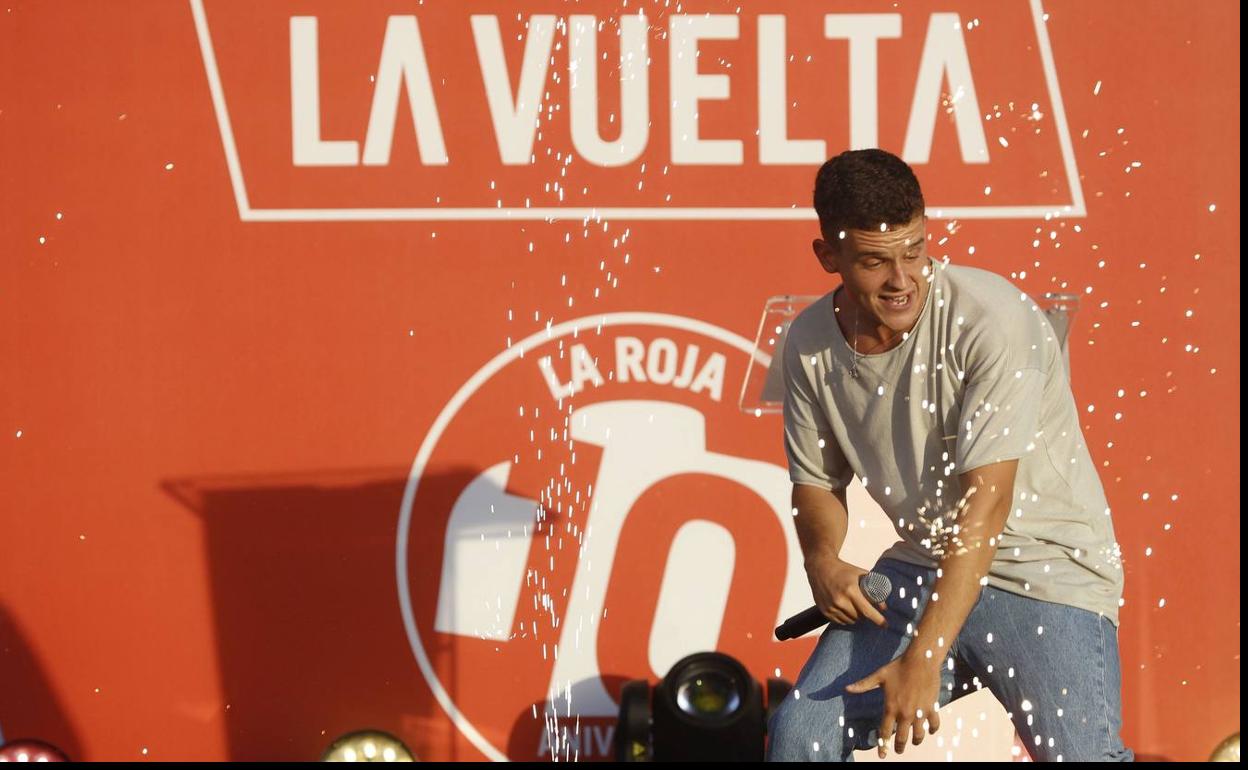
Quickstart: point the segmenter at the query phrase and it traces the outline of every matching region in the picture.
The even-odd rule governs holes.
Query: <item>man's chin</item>
[[[918,316],[912,309],[907,309],[903,311],[893,311],[885,308],[877,311],[877,316],[881,324],[887,327],[894,332],[900,332],[909,330]]]

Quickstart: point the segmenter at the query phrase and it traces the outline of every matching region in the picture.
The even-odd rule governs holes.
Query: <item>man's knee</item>
[[[1095,741],[1087,741],[1085,737],[1081,737],[1064,741],[1052,739],[1046,739],[1042,736],[1031,736],[1028,752],[1033,760],[1039,762],[1135,762],[1134,753],[1119,741],[1107,746]],[[1024,743],[1029,742],[1023,737]]]
[[[1034,761],[1047,762],[1134,762],[1134,754],[1123,742],[1115,729],[1110,729],[1103,714],[1090,718],[1080,719],[1077,715],[1065,714],[1062,719],[1048,718],[1029,722],[1015,720],[1019,736]]]

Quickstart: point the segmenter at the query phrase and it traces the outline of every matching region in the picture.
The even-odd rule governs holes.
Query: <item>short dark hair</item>
[[[890,226],[907,224],[926,210],[919,183],[912,169],[898,157],[881,149],[848,150],[824,163],[817,174],[813,202],[825,240],[832,240],[843,229],[877,229],[882,222]]]

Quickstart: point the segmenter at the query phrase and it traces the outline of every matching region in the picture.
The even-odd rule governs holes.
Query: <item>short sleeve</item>
[[[832,491],[844,491],[852,478],[852,472],[817,398],[809,368],[805,366],[796,343],[790,338],[784,346],[782,361],[785,387],[784,404],[784,441],[791,483],[816,486]]]
[[[978,336],[969,354],[966,369],[967,384],[962,399],[955,454],[956,472],[961,473],[994,463],[1023,457],[1035,448],[1041,417],[1046,374],[1035,358],[1018,354],[1017,346],[1012,346],[1004,335],[994,330],[988,330]]]

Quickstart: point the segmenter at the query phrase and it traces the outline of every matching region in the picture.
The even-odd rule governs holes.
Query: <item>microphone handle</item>
[[[813,606],[790,618],[775,630],[776,639],[782,641],[799,637],[829,622],[817,606]]]
[[[776,638],[781,641],[797,638],[821,626],[830,622],[817,606],[813,606],[790,618],[774,630]],[[865,593],[871,593],[866,590],[867,574],[860,578],[860,586]],[[885,578],[883,592],[886,596],[892,590]],[[879,578],[875,573],[867,573],[870,575]]]

